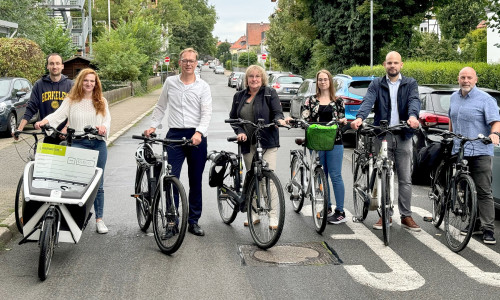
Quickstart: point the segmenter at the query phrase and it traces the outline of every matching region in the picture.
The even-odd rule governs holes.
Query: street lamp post
[[[372,71],[373,67],[373,0],[371,0],[370,3],[370,68]]]
[[[111,25],[110,18],[110,0],[108,0],[108,32],[110,32]]]

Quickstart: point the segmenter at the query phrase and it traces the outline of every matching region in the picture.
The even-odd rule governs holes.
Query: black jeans
[[[492,192],[492,156],[482,155],[484,156],[476,156],[464,157],[468,162],[469,170],[476,186],[479,217],[481,223],[482,231],[487,230],[494,231],[495,210]]]

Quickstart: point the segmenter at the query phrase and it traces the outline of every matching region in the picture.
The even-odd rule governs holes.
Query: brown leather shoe
[[[373,229],[380,230],[382,230],[382,218],[378,218],[380,219],[373,225]],[[392,217],[390,217],[390,227],[392,227]]]
[[[420,226],[417,225],[411,216],[408,216],[401,219],[401,223],[403,227],[413,231],[421,231],[421,230]]]

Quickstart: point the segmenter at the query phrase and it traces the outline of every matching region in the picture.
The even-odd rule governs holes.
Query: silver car
[[[242,74],[238,74],[238,76],[236,82],[236,90],[239,91],[240,91],[246,88],[245,85],[245,75],[243,72]]]
[[[290,102],[293,96],[297,91],[299,87],[303,81],[303,77],[298,75],[292,74],[284,74],[281,76],[274,76],[274,73],[269,84],[269,85],[276,90],[282,106],[283,110],[290,107]]]
[[[316,94],[316,79],[314,78],[312,79],[307,79],[302,82],[297,91],[292,98],[290,104],[290,116],[293,118],[300,118],[301,116],[302,109],[306,99],[312,95]],[[296,92],[292,92],[292,94],[294,93]]]

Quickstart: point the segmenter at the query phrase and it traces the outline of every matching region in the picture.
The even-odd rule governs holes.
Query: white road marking
[[[484,272],[460,255],[451,251],[447,246],[443,244],[428,233],[424,231],[419,232],[407,231],[410,233],[416,238],[444,259],[464,273],[470,278],[476,280],[477,282],[493,286],[500,287],[500,273],[488,272]],[[493,263],[500,268],[500,254],[496,252],[489,247],[473,239],[471,239],[467,246],[470,249]],[[412,206],[412,211],[421,216],[429,216],[433,213],[421,208]],[[440,227],[443,231],[443,226]]]
[[[351,221],[346,223],[354,233],[349,235],[343,234],[335,234],[330,236],[336,240],[349,239],[360,240],[366,244],[381,260],[385,262],[392,271],[388,273],[369,272],[363,265],[344,265],[344,267],[351,277],[361,284],[382,290],[395,291],[406,291],[418,289],[425,284],[425,279],[409,265],[397,254],[391,248],[384,245],[380,238],[374,234],[362,223],[355,223]],[[345,210],[346,216],[348,220],[352,220],[352,215],[349,211]]]

